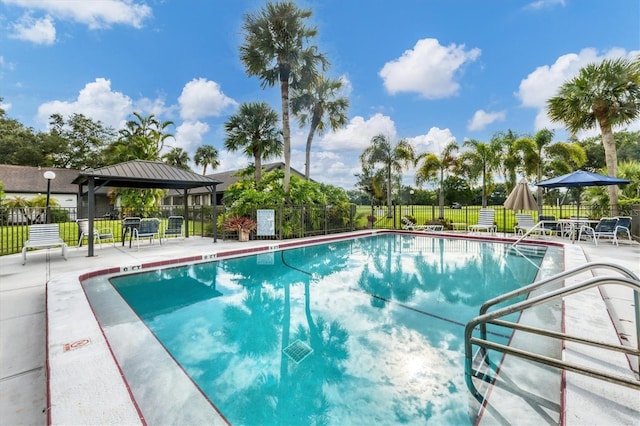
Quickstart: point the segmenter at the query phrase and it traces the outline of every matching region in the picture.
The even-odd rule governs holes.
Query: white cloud
[[[451,132],[450,129],[441,129],[437,127],[432,127],[426,135],[421,135],[407,139],[413,146],[417,154],[429,152],[440,154],[446,146],[451,142],[456,141],[456,139]]]
[[[558,5],[565,6],[565,0],[539,0],[532,2],[527,5],[526,8],[533,9],[538,10],[536,9],[541,9],[551,7]]]
[[[70,0],[2,0],[7,4],[18,6],[31,11],[41,11],[56,18],[64,20],[70,20],[87,25],[91,29],[108,28],[114,24],[128,25],[137,28],[141,28],[144,21],[153,15],[150,7],[143,3],[130,0],[92,0],[88,1]]]
[[[181,148],[190,153],[191,158],[195,150],[198,146],[202,145],[203,137],[209,130],[209,124],[198,121],[189,121],[183,123],[176,128],[175,135],[175,140],[169,144]]]
[[[487,112],[483,110],[479,110],[474,113],[473,118],[469,122],[467,128],[470,131],[483,130],[487,125],[492,123],[496,121],[504,121],[506,117],[506,113],[504,111],[494,112]]]
[[[192,80],[185,85],[178,100],[181,108],[180,115],[184,120],[195,120],[206,117],[219,116],[227,107],[232,106],[234,107],[239,104],[234,100],[226,96],[222,91],[218,83],[201,78]]]
[[[323,138],[318,141],[318,147],[324,150],[345,152],[346,151],[358,151],[358,155],[363,150],[370,144],[372,138],[378,134],[382,134],[394,141],[397,134],[394,122],[390,117],[378,113],[367,120],[360,116],[357,116],[351,119],[347,126],[334,132],[327,133]]]
[[[115,92],[111,90],[111,81],[103,78],[97,78],[94,82],[86,84],[84,88],[80,91],[76,100],[72,101],[50,101],[39,106],[37,116],[38,120],[42,123],[48,123],[50,115],[56,113],[68,117],[75,113],[84,115],[92,119],[101,121],[105,125],[118,129],[123,126],[132,110],[132,100],[127,96],[120,92]]]
[[[43,45],[50,45],[54,43],[56,39],[56,30],[54,26],[53,21],[49,16],[39,19],[35,19],[29,15],[24,15],[18,22],[12,25],[12,32],[8,37]]]
[[[519,91],[515,94],[521,101],[522,106],[534,108],[538,110],[535,121],[535,129],[539,130],[544,128],[551,129],[563,128],[562,123],[554,123],[548,118],[546,108],[547,100],[556,95],[558,88],[565,82],[576,76],[581,68],[592,63],[598,63],[605,59],[625,57],[632,59],[640,53],[636,51],[627,51],[621,48],[613,48],[599,55],[597,50],[593,48],[585,48],[577,54],[572,53],[561,56],[551,65],[540,66],[520,82]],[[595,130],[578,134],[578,137],[587,137],[599,134],[599,130]]]
[[[401,92],[416,92],[428,99],[435,99],[448,97],[457,94],[460,85],[456,80],[464,64],[475,61],[481,55],[481,50],[477,48],[465,51],[465,45],[456,45],[442,46],[437,39],[428,38],[418,41],[412,50],[405,51],[401,57],[385,64],[379,74],[383,79],[385,87],[389,93],[394,94]]]

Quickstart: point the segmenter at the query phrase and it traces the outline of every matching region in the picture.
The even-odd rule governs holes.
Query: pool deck
[[[111,424],[140,423],[138,413],[120,379],[115,382],[105,377],[119,377],[119,371],[101,339],[102,334],[78,284],[78,275],[110,268],[135,268],[145,264],[161,263],[167,259],[182,259],[224,252],[240,251],[286,242],[252,241],[245,243],[219,240],[215,245],[209,238],[192,237],[185,240],[172,239],[160,245],[142,245],[139,250],[108,244],[96,248],[93,257],[87,257],[87,249],[71,247],[67,250],[68,261],[63,259],[59,248],[30,252],[23,267],[21,254],[0,257],[0,424]],[[620,342],[620,334],[632,346],[635,342],[632,293],[615,287],[607,292],[585,292],[570,310],[565,310],[565,322],[568,330],[609,341]],[[619,392],[604,382],[567,373],[561,422],[568,424],[625,424],[627,418],[619,413],[640,412],[640,398],[632,392]],[[569,243],[556,238],[555,242],[566,244],[565,270],[590,261],[610,262],[625,267],[640,276],[640,244],[623,241],[618,248],[605,241],[596,246],[590,242]],[[86,365],[77,358],[92,352],[100,364],[79,373],[89,378],[84,388],[64,387],[65,377],[78,376],[79,365]],[[56,415],[47,412],[47,368],[50,376],[64,392],[56,392],[49,403]],[[47,283],[57,285],[55,306],[47,306]],[[47,315],[68,320],[53,327],[46,322]],[[624,362],[606,360],[617,369],[625,368]],[[566,345],[567,356],[582,354]],[[77,403],[78,394],[91,404]],[[488,414],[482,423],[494,423]],[[515,419],[515,423],[527,422],[521,417]],[[543,418],[544,423],[556,423],[552,420]],[[47,343],[50,351],[48,361],[46,354]],[[601,361],[591,358],[596,365]],[[612,407],[612,394],[616,405]]]

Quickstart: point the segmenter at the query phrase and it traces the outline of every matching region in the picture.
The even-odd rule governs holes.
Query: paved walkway
[[[19,254],[0,257],[0,425],[22,424],[35,425],[47,424],[46,380],[45,373],[46,322],[45,291],[46,283],[53,279],[67,274],[160,261],[172,258],[183,258],[193,255],[213,254],[219,251],[242,249],[265,244],[260,242],[239,243],[235,241],[220,241],[214,244],[211,239],[193,237],[186,240],[170,240],[161,246],[143,246],[138,250],[107,244],[95,249],[95,256],[87,257],[86,247],[80,249],[69,248],[67,262],[60,257],[60,249],[42,250],[28,254],[26,266],[22,266],[22,260]],[[619,248],[605,242],[596,247],[591,243],[579,242],[574,245],[583,248],[588,261],[607,261],[627,267],[640,276],[640,244],[621,243]],[[633,299],[627,294],[612,294],[606,302],[616,310],[612,315],[615,319],[626,319],[633,310]],[[625,323],[628,332],[633,329],[633,324]]]

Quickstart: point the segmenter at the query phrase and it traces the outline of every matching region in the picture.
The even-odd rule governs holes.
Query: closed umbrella
[[[514,188],[504,203],[504,207],[515,211],[520,210],[537,210],[537,203],[529,188],[527,180],[523,178]]]
[[[577,170],[577,171],[537,183],[536,185],[545,188],[553,188],[564,187],[569,188],[576,187],[578,188],[590,186],[601,186],[618,185],[630,183],[630,180],[613,177],[585,171],[581,170]],[[578,215],[579,217],[580,205],[580,199],[578,196]]]

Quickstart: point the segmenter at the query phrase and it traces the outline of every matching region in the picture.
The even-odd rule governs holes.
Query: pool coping
[[[47,424],[91,423],[112,424],[146,424],[106,338],[96,318],[81,284],[84,280],[102,275],[155,268],[163,266],[241,256],[385,233],[405,233],[423,235],[425,232],[375,230],[316,237],[311,239],[284,242],[265,241],[262,245],[228,250],[218,250],[196,255],[158,261],[142,262],[123,266],[71,273],[50,281],[46,288],[46,359],[47,381]],[[513,242],[514,238],[509,238],[430,232],[429,236],[456,239],[469,239],[496,242]],[[526,243],[567,248],[567,244],[554,241],[534,240]],[[74,337],[69,337],[69,329],[63,326],[59,329],[51,324],[73,324]],[[99,389],[91,384],[98,378],[94,375],[84,375],[86,371],[99,371]],[[77,310],[81,319],[69,316],[69,312]],[[561,409],[565,412],[563,396]],[[93,315],[93,321],[85,321]],[[98,370],[94,365],[101,365]]]

